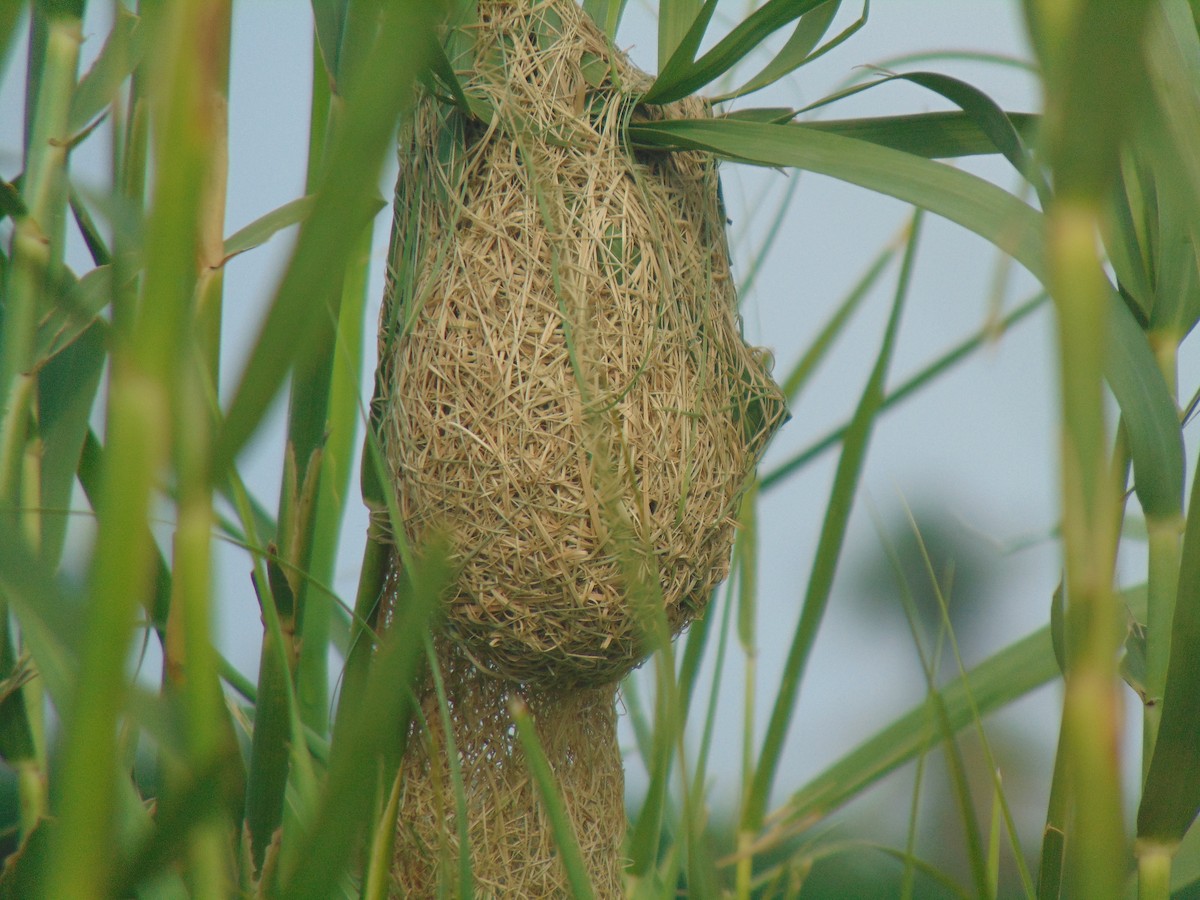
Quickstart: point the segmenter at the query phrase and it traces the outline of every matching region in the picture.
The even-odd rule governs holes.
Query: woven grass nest
[[[425,90],[402,142],[389,287],[381,332],[382,438],[409,540],[417,547],[435,531],[450,537],[459,571],[446,604],[446,634],[482,669],[519,683],[587,686],[613,683],[645,658],[646,605],[660,605],[672,634],[703,611],[713,586],[726,577],[740,498],[769,438],[786,417],[784,401],[759,352],[742,340],[714,160],[700,152],[632,153],[621,138],[627,120],[710,116],[706,101],[692,98],[661,108],[636,103],[650,79],[623,58],[572,0],[508,2],[485,0],[472,27],[475,63],[465,90],[494,110],[486,124]]]

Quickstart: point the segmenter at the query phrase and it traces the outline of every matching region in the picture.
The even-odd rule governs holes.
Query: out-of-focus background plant
[[[713,121],[632,124],[627,137],[636,148],[702,148],[720,157],[744,317],[753,342],[770,345],[795,418],[774,443],[744,506],[732,577],[675,650],[674,691],[662,691],[662,658],[629,678],[623,691],[630,822],[628,888],[639,895],[1112,897],[1188,895],[1200,878],[1200,841],[1187,835],[1200,802],[1200,509],[1185,500],[1186,436],[1200,382],[1186,339],[1200,313],[1196,252],[1200,211],[1200,37],[1186,0],[1027,0],[1022,7],[783,0],[752,4],[666,0],[654,7],[590,0],[584,9],[656,79],[644,103],[698,93],[720,98]],[[443,577],[435,558],[403,582],[394,625],[378,636],[363,627],[380,563],[358,495],[371,376],[391,156],[417,82],[453,98],[456,77],[438,48],[471,4],[319,0],[302,10],[260,4],[39,1],[0,4],[0,753],[5,761],[7,858],[0,896],[385,896],[390,859],[391,793],[411,713],[408,694]],[[304,169],[276,182],[273,136],[304,147]],[[982,45],[970,35],[1004,26],[1008,43]]]

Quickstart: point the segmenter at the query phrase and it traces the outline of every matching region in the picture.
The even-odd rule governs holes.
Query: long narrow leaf
[[[752,13],[709,51],[693,63],[695,50],[699,45],[699,36],[694,36],[694,30],[688,34],[643,98],[644,102],[657,104],[668,103],[689,95],[715,80],[746,57],[769,35],[828,0],[769,0],[766,4]],[[707,25],[703,9],[697,19]],[[692,54],[686,58],[680,53],[686,49]],[[716,5],[710,1],[704,9]]]
[[[530,712],[522,702],[515,700],[510,710],[532,778],[550,821],[560,858],[565,869],[573,896],[578,900],[591,900],[594,894],[573,827],[556,784],[554,775],[540,743]]]
[[[658,67],[660,72],[665,71],[681,48],[686,45],[689,49],[684,51],[687,63],[692,61],[716,5],[712,0],[661,0],[658,9]]]
[[[819,50],[816,48],[840,9],[842,0],[828,0],[800,18],[792,34],[782,48],[758,73],[735,90],[714,99],[723,101],[745,96],[776,82],[849,37],[865,23],[869,8],[869,0],[865,0],[863,13],[857,21]]]
[[[743,807],[741,825],[742,831],[754,831],[761,825],[774,783],[804,672],[827,604],[875,420],[883,400],[885,383],[911,277],[921,218],[919,210],[914,216],[906,254],[899,277],[895,297],[878,355],[851,422],[836,472],[799,621],[784,666],[783,673],[749,794]]]
[[[975,117],[963,112],[934,112],[918,114],[854,119],[804,122],[801,127],[855,138],[930,159],[943,159],[996,153],[997,149],[994,141],[979,125]],[[1041,117],[1035,114],[1007,112],[1007,118],[1022,136],[1026,138],[1036,132]]]
[[[309,349],[321,319],[312,312],[337,284],[343,261],[352,250],[374,200],[372,192],[396,118],[411,102],[410,86],[425,64],[420,52],[428,43],[410,40],[413,34],[432,29],[432,8],[394,2],[387,6],[377,41],[363,67],[359,91],[349,102],[345,122],[327,169],[328,175],[316,197],[312,214],[304,226],[233,399],[214,451],[214,471],[217,481],[257,427],[297,355]]]
[[[1200,659],[1194,651],[1200,644],[1200,477],[1194,477],[1187,520],[1171,636],[1171,649],[1159,732],[1138,812],[1138,839],[1173,848],[1180,841],[1200,810]]]
[[[930,716],[925,702],[907,712],[848,753],[793,794],[780,813],[796,825],[810,825],[825,817],[886,775],[934,746],[941,737],[939,727]],[[981,718],[1011,703],[1060,675],[1053,649],[1049,625],[1044,627],[998,652],[941,689],[941,699],[951,726],[956,732],[975,722],[975,710]],[[1145,614],[1145,594],[1143,590],[1125,592],[1124,598],[1134,618]]]
[[[68,125],[71,135],[79,132],[107,107],[122,84],[141,61],[149,44],[151,28],[146,27],[146,20],[131,13],[123,6],[118,6],[112,30],[91,68],[81,79],[72,97]]]

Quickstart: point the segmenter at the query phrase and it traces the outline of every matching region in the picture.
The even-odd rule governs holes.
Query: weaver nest
[[[704,610],[713,587],[727,575],[738,507],[754,466],[787,411],[761,352],[745,344],[737,311],[715,161],[701,152],[634,152],[623,140],[630,119],[695,118],[712,114],[699,97],[660,107],[638,104],[650,80],[616,51],[573,1],[486,2],[472,27],[474,67],[463,83],[487,122],[426,89],[402,138],[388,294],[381,325],[381,435],[409,541],[416,547],[435,532],[450,536],[458,575],[445,604],[445,633],[482,669],[527,684],[596,685],[614,682],[643,659],[656,626],[675,634]]]

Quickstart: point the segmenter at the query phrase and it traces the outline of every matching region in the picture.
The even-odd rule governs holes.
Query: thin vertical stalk
[[[195,285],[193,294],[194,342],[187,342],[184,357],[177,362],[172,389],[173,441],[179,493],[171,601],[167,616],[164,661],[168,692],[182,701],[189,768],[192,772],[210,768],[230,735],[220,690],[218,658],[212,640],[211,535],[214,521],[212,488],[208,462],[213,427],[206,398],[215,395],[219,377],[223,275],[223,239],[227,170],[229,62],[232,8],[230,0],[207,2],[190,25],[195,57],[195,84],[182,101],[190,104],[190,127],[197,142],[193,163],[202,174],[197,197]],[[192,897],[217,899],[230,895],[232,863],[227,842],[228,823],[215,815],[198,822],[189,835],[187,869]]]
[[[145,527],[158,477],[168,460],[179,397],[180,359],[186,359],[195,285],[202,186],[207,183],[208,134],[197,116],[204,83],[204,62],[196,44],[210,34],[207,4],[174,7],[167,15],[153,83],[159,113],[153,138],[156,158],[154,204],[146,232],[146,266],[142,286],[143,300],[128,318],[128,325],[115,335],[106,431],[108,439],[97,513],[99,529],[92,569],[77,692],[64,716],[64,743],[56,796],[59,825],[43,887],[43,897],[93,898],[106,895],[115,857],[113,824],[118,778],[117,722],[126,693],[125,667],[137,609],[149,599],[154,585],[154,546]],[[208,592],[203,577],[195,589]]]
[[[361,366],[361,349],[374,219],[368,220],[347,258],[340,280],[330,290],[326,307],[315,313],[322,318],[312,356],[297,361],[289,407],[288,441],[301,467],[319,451],[315,505],[306,521],[298,523],[300,539],[294,564],[322,584],[332,582],[351,467],[359,410],[357,399]],[[353,91],[355,79],[375,36],[372,17],[348,13],[333,62],[324,58],[314,40],[310,133],[306,182],[309,194],[317,190],[327,174],[328,152],[344,125],[346,91]],[[328,656],[332,611],[328,602],[309,604],[307,578],[296,589],[296,633],[302,638],[296,672],[296,687],[305,724],[324,734],[329,725]]]
[[[1120,789],[1120,740],[1122,699],[1117,674],[1117,608],[1113,592],[1115,531],[1118,519],[1118,493],[1112,481],[1105,446],[1106,434],[1102,380],[1107,312],[1107,287],[1097,249],[1099,209],[1086,201],[1059,198],[1048,214],[1048,254],[1051,293],[1057,304],[1062,410],[1061,457],[1063,503],[1062,528],[1066,567],[1066,624],[1067,664],[1063,722],[1074,810],[1065,866],[1072,897],[1117,897],[1124,881],[1125,838]]]
[[[1111,286],[1100,262],[1099,239],[1106,222],[1104,209],[1120,167],[1120,156],[1144,86],[1141,35],[1152,4],[1147,0],[1082,0],[1075,4],[1026,0],[1033,41],[1045,72],[1046,112],[1042,133],[1056,194],[1047,205],[1046,250],[1048,288],[1056,306],[1060,393],[1062,538],[1065,566],[1065,690],[1062,724],[1066,774],[1072,804],[1065,850],[1065,886],[1072,897],[1117,897],[1123,893],[1128,849],[1122,811],[1121,776],[1122,686],[1118,677],[1119,611],[1113,587],[1122,497],[1108,459],[1103,384],[1111,334],[1118,335]],[[1105,58],[1109,91],[1095,91],[1095,60]],[[1157,474],[1138,470],[1135,451],[1135,473],[1147,498]],[[1143,437],[1134,430],[1130,441]]]
[[[756,635],[757,607],[757,481],[743,499],[740,520],[742,529],[738,536],[735,552],[738,560],[738,600],[737,633],[744,660],[744,690],[743,699],[741,792],[744,798],[750,797],[754,778],[754,741],[756,733],[754,713],[756,698],[757,672],[757,644]],[[752,833],[742,830],[738,837],[739,858],[736,869],[736,896],[742,900],[748,900],[751,894],[754,856],[750,851]]]
[[[1142,771],[1143,784],[1148,775],[1162,715],[1162,700],[1165,692],[1171,644],[1171,631],[1179,579],[1182,534],[1184,524],[1182,516],[1147,515],[1148,555],[1146,642],[1145,703],[1143,710]],[[1179,342],[1173,335],[1160,333],[1151,338],[1162,373],[1173,398],[1178,403],[1177,357]]]
[[[323,734],[328,730],[328,646],[331,617],[329,602],[322,602],[305,611],[304,636],[296,673],[296,689],[304,723]],[[339,116],[333,105],[342,105],[331,89],[332,75],[327,71],[315,35],[312,50],[312,85],[310,103],[310,120],[305,191],[310,195],[318,188],[323,169],[324,152]],[[337,549],[341,517],[337,499],[345,494],[345,486],[339,493],[323,474],[318,490],[318,504],[314,526],[320,533],[314,536],[310,573],[314,579],[330,584]],[[329,468],[330,460],[325,459],[325,466]],[[340,321],[336,333],[341,334]]]
[[[49,304],[48,285],[63,261],[65,237],[67,137],[70,102],[75,84],[81,38],[82,2],[51,10],[35,9],[31,17],[30,71],[27,86],[27,137],[22,198],[26,213],[15,219],[7,279],[0,308],[0,531],[23,535],[31,550],[40,550],[41,520],[40,454],[37,430],[37,376],[32,372],[37,322]],[[21,831],[26,836],[46,812],[47,800],[40,713],[38,687],[26,685],[11,694],[0,707],[3,724],[4,753],[17,770]],[[0,593],[2,678],[14,675],[16,663],[6,598]]]
[[[1170,880],[1172,865],[1173,849],[1156,845],[1152,847],[1142,849],[1138,856],[1138,900],[1169,900],[1171,895]]]
[[[219,379],[224,272],[224,230],[228,169],[228,116],[230,49],[232,21],[231,0],[216,0],[213,4],[210,34],[203,35],[207,82],[205,92],[198,99],[209,137],[208,170],[202,200],[196,293],[196,320],[198,339],[205,366],[215,390],[219,388]]]
[[[743,802],[739,830],[753,834],[762,826],[805,669],[825,612],[849,522],[849,518],[876,418],[884,400],[884,387],[911,280],[924,213],[919,210],[912,216],[907,245],[891,309],[880,349],[847,431],[832,488],[801,613],[785,663],[780,685],[756,767],[750,794]]]

